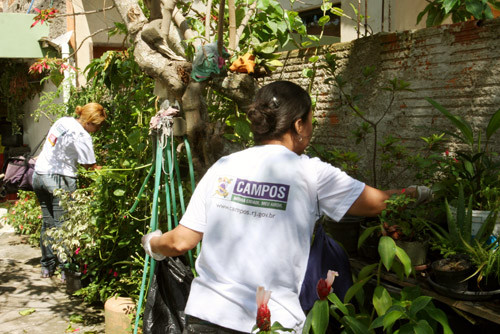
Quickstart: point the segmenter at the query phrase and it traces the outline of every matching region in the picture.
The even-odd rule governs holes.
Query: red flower
[[[449,156],[449,150],[446,150],[445,153],[446,156]]]
[[[257,326],[261,331],[269,331],[271,324],[271,316],[270,311],[267,304],[270,298],[271,292],[266,290],[261,285],[257,289],[256,300],[258,309],[256,318]]]
[[[22,230],[23,229],[23,225],[20,225],[20,229]]]
[[[119,274],[115,271],[113,274],[114,277],[117,277],[118,275]]]
[[[86,264],[84,264],[84,267],[83,274],[86,274],[87,272],[88,265]]]
[[[79,247],[75,250],[75,254],[78,255],[80,250],[80,247]]]
[[[333,281],[334,283],[335,276],[338,276],[338,272],[330,270],[329,269],[326,280],[321,278],[318,282],[317,285],[317,291],[318,297],[322,300],[326,299],[329,294],[333,291],[332,287]]]

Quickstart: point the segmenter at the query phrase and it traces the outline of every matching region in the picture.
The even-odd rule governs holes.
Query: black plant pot
[[[378,246],[381,234],[378,230],[374,231],[368,238],[367,237],[361,247],[358,250],[358,252],[361,256],[370,261],[378,261],[380,258],[378,251]],[[361,236],[366,229],[370,227],[370,221],[366,221],[360,224],[360,228],[359,235]]]
[[[79,272],[75,272],[70,270],[66,270],[65,272],[66,284],[66,293],[71,295],[77,291],[78,290],[82,288],[81,273]]]
[[[471,263],[465,259],[442,259],[435,261],[431,264],[432,272],[432,278],[435,283],[443,287],[456,291],[468,291],[468,278],[473,272]]]
[[[338,222],[335,221],[325,216],[322,222],[325,230],[330,236],[340,244],[341,244],[350,257],[357,253],[357,245],[359,236],[359,232],[360,224],[364,221],[364,217],[352,216],[346,215]]]

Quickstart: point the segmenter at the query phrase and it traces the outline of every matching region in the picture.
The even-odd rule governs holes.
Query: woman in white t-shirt
[[[62,189],[69,192],[76,190],[77,165],[81,165],[87,169],[97,169],[91,134],[98,131],[107,116],[103,107],[97,103],[89,103],[82,107],[77,105],[75,112],[78,117],[62,117],[53,124],[48,133],[42,151],[37,159],[33,176],[33,187],[39,201],[42,211],[42,224],[40,240],[40,244],[42,255],[41,262],[42,270],[41,274],[42,278],[48,278],[54,274],[58,262],[57,255],[53,252],[50,239],[46,237],[45,233],[48,229],[60,227],[62,223],[61,216],[65,213],[59,204],[59,198],[53,195],[54,189]]]
[[[183,254],[194,247],[203,239],[201,251],[196,262],[197,277],[193,280],[185,312],[188,316],[185,333],[199,333],[207,329],[212,333],[249,333],[256,322],[257,308],[256,291],[259,285],[272,292],[268,304],[272,322],[278,321],[285,327],[301,331],[305,317],[299,302],[300,287],[304,278],[315,222],[321,215],[325,214],[338,221],[346,214],[362,216],[377,216],[385,207],[384,201],[400,190],[380,191],[352,178],[340,170],[316,158],[310,158],[303,153],[310,141],[313,129],[312,122],[311,100],[308,93],[296,84],[286,81],[278,81],[265,86],[257,92],[255,101],[247,113],[257,146],[221,158],[209,169],[197,186],[185,214],[177,227],[171,231],[163,234],[159,230],[143,236],[143,245],[147,253],[158,260]],[[415,193],[414,187],[407,194]]]

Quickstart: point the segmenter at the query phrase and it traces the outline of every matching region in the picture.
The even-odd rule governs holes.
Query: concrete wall
[[[453,130],[450,124],[423,98],[430,97],[437,101],[453,113],[461,115],[478,127],[485,129],[485,123],[493,113],[500,108],[500,18],[483,22],[478,26],[476,21],[455,24],[398,33],[380,33],[375,36],[359,39],[349,43],[343,43],[324,48],[322,52],[329,51],[335,53],[341,58],[339,71],[346,80],[352,83],[359,77],[362,68],[369,65],[376,66],[377,71],[376,80],[370,84],[365,93],[368,99],[361,104],[368,112],[369,117],[375,120],[389,103],[388,94],[375,88],[385,84],[387,80],[396,77],[411,83],[412,92],[403,92],[397,95],[389,114],[380,125],[384,134],[391,134],[402,139],[408,147],[420,147],[423,143],[419,137],[439,132],[444,129]],[[371,154],[369,145],[355,145],[351,132],[361,123],[349,110],[341,105],[340,94],[333,86],[323,83],[327,76],[324,70],[319,70],[315,79],[312,94],[318,99],[315,114],[317,121],[313,143],[323,144],[330,148],[340,148],[355,151],[364,156]],[[283,60],[287,65],[282,72],[276,72],[270,80],[289,79],[307,88],[309,81],[300,74],[303,68],[309,66],[308,58],[314,50],[298,51],[283,54]],[[496,151],[500,152],[500,135],[496,134],[492,144]]]

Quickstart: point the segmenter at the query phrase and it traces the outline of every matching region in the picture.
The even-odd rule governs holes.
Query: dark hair
[[[255,142],[259,143],[263,141],[282,138],[285,133],[291,129],[295,132],[294,124],[296,120],[301,119],[305,121],[311,109],[311,99],[308,93],[299,86],[294,83],[287,81],[277,81],[262,87],[256,94],[255,100],[248,110],[247,115],[251,123],[251,129],[254,135]]]

